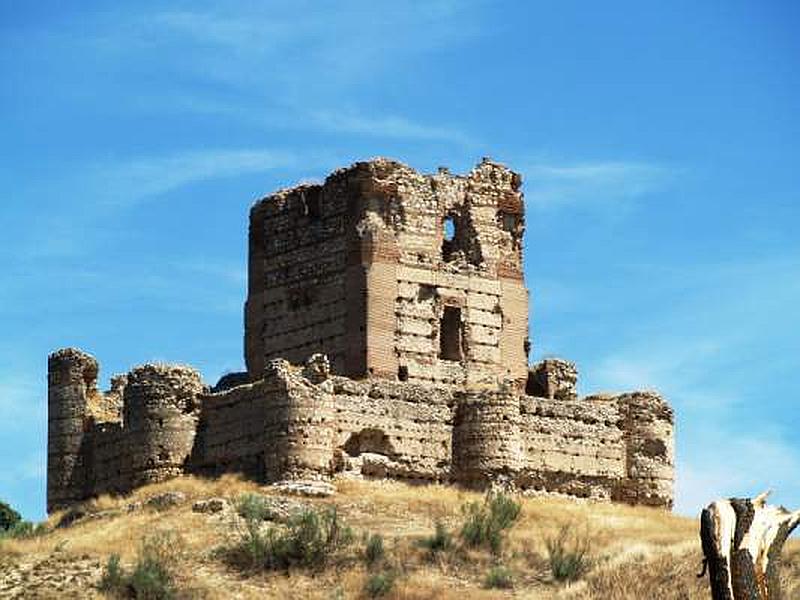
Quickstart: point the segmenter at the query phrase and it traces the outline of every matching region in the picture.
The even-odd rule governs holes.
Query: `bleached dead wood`
[[[753,499],[735,498],[713,502],[702,511],[700,537],[705,558],[702,576],[707,568],[713,600],[782,600],[779,576],[781,551],[786,539],[800,522],[800,511],[791,512],[782,507],[766,505],[767,491]]]

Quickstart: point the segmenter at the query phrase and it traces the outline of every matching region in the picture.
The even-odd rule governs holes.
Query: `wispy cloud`
[[[6,374],[0,373],[0,421],[7,427],[11,428],[28,426],[43,422],[46,417],[45,393],[43,384],[37,383],[37,379],[32,375],[28,377],[17,374]]]
[[[200,3],[190,10],[161,11],[126,19],[103,19],[89,25],[93,30],[85,44],[101,48],[100,57],[114,57],[115,62],[130,54],[141,60],[153,55],[150,63],[168,80],[156,96],[139,93],[124,98],[124,105],[159,113],[184,111],[220,115],[266,129],[286,129],[425,141],[434,140],[472,146],[471,135],[462,131],[421,121],[396,109],[387,111],[368,108],[353,92],[365,84],[372,86],[409,67],[420,55],[482,35],[473,6],[441,0],[418,5],[377,6],[367,1],[345,2],[330,6],[292,2],[270,4],[268,8],[252,5],[233,12]]]
[[[605,161],[564,164],[535,162],[522,167],[525,183],[526,200],[532,208],[547,209],[578,205],[599,207],[616,206],[644,196],[661,188],[670,182],[675,173],[674,169],[661,165],[638,162]]]
[[[97,195],[107,203],[115,205],[126,205],[155,197],[188,184],[213,179],[294,167],[298,162],[296,156],[285,151],[266,149],[226,149],[192,151],[157,157],[136,158],[131,160],[96,164],[84,174],[97,189]]]
[[[678,456],[679,466],[676,485],[678,493],[676,507],[677,512],[688,515],[697,515],[702,507],[718,498],[736,496],[751,496],[769,489],[775,489],[775,500],[794,507],[800,499],[800,486],[793,475],[800,471],[800,454],[797,449],[777,434],[732,435],[709,428],[702,438],[692,443],[688,456]]]
[[[43,480],[46,476],[46,454],[40,451],[36,451],[27,455],[4,466],[0,471],[0,483],[6,485],[10,485],[20,480]]]
[[[455,129],[422,124],[413,121],[401,116],[391,115],[375,116],[353,111],[349,112],[329,110],[313,110],[308,115],[315,126],[325,131],[369,135],[382,137],[421,140],[434,140],[455,142],[465,146],[472,146],[476,143],[467,135]]]

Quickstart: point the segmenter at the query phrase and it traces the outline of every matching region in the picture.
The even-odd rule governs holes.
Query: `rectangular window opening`
[[[443,314],[440,323],[439,335],[440,339],[440,349],[439,358],[444,360],[457,361],[462,361],[462,346],[463,326],[461,316],[461,309],[457,307],[445,306]]]

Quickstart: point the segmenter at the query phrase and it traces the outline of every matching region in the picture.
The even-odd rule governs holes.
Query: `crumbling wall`
[[[563,400],[577,400],[577,393],[576,386],[578,374],[577,369],[574,363],[562,359],[550,358],[530,366],[525,391],[526,395]]]
[[[339,185],[306,185],[276,193],[252,207],[250,218],[248,295],[245,313],[245,357],[251,380],[260,379],[269,360],[281,358],[298,364],[315,352],[325,351],[338,369],[344,370],[347,353],[347,239],[348,207],[347,196]]]
[[[88,399],[95,394],[98,371],[98,363],[92,356],[74,348],[67,348],[52,353],[48,359],[48,451],[47,510],[51,511],[71,504],[85,497],[87,480],[86,435],[89,427],[88,412]]]
[[[297,368],[282,360],[275,360],[268,364],[265,374],[265,381],[275,381],[281,391],[267,402],[268,422],[265,434],[266,449],[265,454],[265,480],[272,481],[287,478],[315,478],[331,476],[333,467],[333,446],[334,406],[329,387],[323,379],[316,385],[305,376],[303,369]]]
[[[88,479],[85,493],[86,497],[107,493],[124,493],[130,491],[134,487],[131,475],[131,459],[132,455],[128,436],[122,425],[122,421],[113,422],[95,423],[88,433],[90,442],[87,455]]]
[[[572,399],[520,396],[513,381],[496,386],[467,387],[375,379],[359,381],[332,375],[328,358],[316,354],[299,367],[282,360],[269,361],[260,380],[218,392],[209,391],[192,368],[166,365],[145,365],[120,378],[110,394],[123,395],[122,421],[95,421],[88,408],[92,403],[113,404],[114,399],[99,398],[96,389],[97,363],[90,355],[71,349],[50,356],[48,511],[102,493],[123,493],[143,484],[190,472],[207,476],[236,471],[261,482],[288,478],[327,478],[338,472],[419,482],[451,482],[474,487],[502,484],[526,492],[554,493],[671,508],[673,477],[673,411],[656,393],[646,392]]]
[[[333,377],[331,381],[335,413],[336,470],[359,473],[371,477],[388,477],[416,481],[449,481],[452,459],[452,417],[454,398],[452,389],[421,384],[380,381],[355,381],[342,377]]]
[[[465,176],[454,176],[443,170],[434,175],[423,175],[397,161],[376,159],[333,172],[323,184],[281,191],[257,203],[251,211],[249,285],[246,309],[246,357],[251,379],[258,379],[268,360],[281,357],[297,364],[316,351],[328,354],[333,372],[355,378],[371,375],[387,379],[453,384],[495,385],[500,377],[514,379],[521,389],[527,379],[528,295],[522,276],[521,240],[525,225],[519,175],[486,159]],[[444,333],[446,314],[455,325]],[[447,222],[453,226],[452,239],[448,239]],[[444,346],[457,350],[444,353]]]
[[[614,401],[556,400],[523,396],[521,400],[522,424],[522,442],[524,450],[524,461],[519,483],[521,487],[542,492],[559,493],[582,497],[611,499],[619,480],[625,477],[625,443],[618,404]]]
[[[624,430],[626,469],[625,475],[613,499],[629,503],[671,508],[673,503],[674,465],[674,411],[656,392],[634,392],[620,395],[617,400],[620,410]]]
[[[202,408],[198,424],[198,429],[190,464],[191,471],[208,476],[216,476],[229,472],[238,472],[258,480],[264,478],[265,466],[265,437],[269,424],[267,405],[284,390],[273,380],[263,379],[251,384],[247,384],[217,393],[204,393],[198,397]]]
[[[148,364],[134,369],[128,374],[123,399],[123,426],[126,431],[131,467],[131,485],[137,486],[160,481],[183,473],[185,463],[192,451],[199,413],[197,398],[204,389],[199,373],[193,368],[174,365],[158,365]]]

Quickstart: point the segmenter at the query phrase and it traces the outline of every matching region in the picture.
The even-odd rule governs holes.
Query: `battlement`
[[[502,485],[528,493],[551,493],[672,507],[674,418],[671,408],[653,391],[578,398],[576,365],[553,357],[528,367],[528,292],[523,280],[522,257],[524,210],[520,176],[486,158],[466,175],[420,174],[395,160],[375,159],[335,171],[323,183],[282,190],[254,204],[250,214],[248,295],[245,307],[245,353],[247,372],[227,375],[211,388],[191,366],[145,364],[112,379],[108,392],[97,390],[98,362],[78,349],[59,349],[48,360],[48,511],[103,493],[121,493],[184,473],[212,476],[234,471],[264,482],[288,478],[328,478],[340,473],[480,487]]]
[[[50,412],[51,461],[48,482],[48,511],[103,493],[125,493],[136,487],[185,473],[212,476],[235,471],[265,483],[288,478],[327,478],[345,472],[353,476],[392,478],[418,482],[452,483],[480,488],[499,484],[530,493],[554,493],[671,508],[673,467],[673,412],[658,394],[646,392],[570,400],[519,395],[512,383],[494,388],[476,388],[374,379],[355,380],[330,374],[326,356],[316,355],[298,367],[280,359],[269,362],[260,380],[215,393],[201,382],[195,370],[181,366],[143,365],[127,375],[120,421],[95,421],[87,403],[93,387],[80,385],[55,405],[69,410]],[[97,362],[80,352],[74,366],[95,368]],[[70,413],[70,426],[65,426],[64,412]],[[65,445],[52,445],[58,439],[70,441]]]

